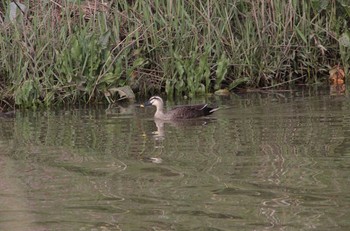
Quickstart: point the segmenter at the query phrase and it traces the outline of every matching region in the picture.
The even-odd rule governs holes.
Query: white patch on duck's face
[[[151,98],[150,101],[151,104],[157,107],[158,107],[162,106],[162,102],[161,99],[154,97],[156,98]]]

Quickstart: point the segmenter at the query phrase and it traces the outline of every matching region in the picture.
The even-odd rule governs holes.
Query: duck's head
[[[152,96],[154,97],[151,97],[148,101],[141,105],[141,107],[151,106],[152,105],[157,107],[158,108],[162,108],[163,106],[163,101],[161,97],[157,96]]]

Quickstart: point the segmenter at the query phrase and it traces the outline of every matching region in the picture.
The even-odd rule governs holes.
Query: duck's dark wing
[[[208,105],[206,104],[201,104],[197,105],[194,105],[178,106],[167,112],[173,119],[186,119],[199,117],[204,116],[211,114],[215,111],[219,109],[218,108],[208,107]]]

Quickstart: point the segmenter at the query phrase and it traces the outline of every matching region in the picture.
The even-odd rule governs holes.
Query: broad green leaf
[[[306,38],[304,34],[300,31],[298,27],[295,27],[296,32],[297,32],[300,37],[304,42],[306,45],[308,43]]]
[[[344,32],[346,33],[343,33],[339,39],[339,44],[345,47],[350,47],[350,37],[348,32]]]
[[[108,29],[106,32],[101,35],[99,39],[99,43],[101,47],[102,49],[103,47],[103,49],[108,47],[109,41],[110,35],[111,37],[111,33]]]
[[[238,79],[233,81],[229,86],[229,90],[231,90],[235,88],[241,84],[249,82],[249,78],[240,78]]]

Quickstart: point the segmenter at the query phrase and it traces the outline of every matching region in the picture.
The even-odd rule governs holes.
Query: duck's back
[[[201,104],[197,105],[192,105],[178,106],[167,112],[167,115],[172,119],[187,119],[199,117],[208,115],[212,113],[217,110],[216,108],[208,107],[207,104]]]

